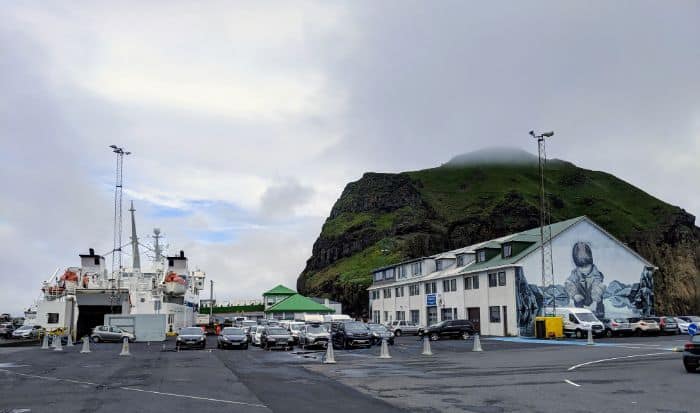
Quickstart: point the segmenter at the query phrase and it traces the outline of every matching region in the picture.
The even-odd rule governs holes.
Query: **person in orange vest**
[[[219,335],[220,335],[221,329],[221,327],[218,323],[216,326],[216,334]]]

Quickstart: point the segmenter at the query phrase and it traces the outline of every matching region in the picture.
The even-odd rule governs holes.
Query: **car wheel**
[[[247,350],[248,348],[248,344],[245,344],[243,347],[244,350]]]
[[[345,340],[344,338],[343,343],[343,349],[347,350],[348,348],[349,350],[349,344],[346,338]]]
[[[100,341],[100,340],[99,336],[93,336],[92,339],[93,343],[99,343]]]
[[[394,334],[396,337],[400,337],[402,334],[401,330],[395,330]]]
[[[692,373],[696,371],[697,367],[698,366],[691,366],[687,364],[684,364],[685,369],[688,373]]]
[[[605,336],[609,338],[613,337],[613,334],[612,330],[608,329],[606,329],[605,334]]]
[[[642,330],[638,328],[638,329],[635,330],[635,336],[640,337],[642,336]]]
[[[430,340],[433,341],[438,341],[440,337],[439,334],[435,333],[431,333],[433,334],[430,334]]]
[[[578,340],[579,339],[583,338],[583,334],[582,330],[578,329],[575,332],[575,336]]]

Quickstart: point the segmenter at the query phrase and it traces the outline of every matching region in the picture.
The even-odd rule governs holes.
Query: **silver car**
[[[604,324],[605,328],[605,335],[608,337],[628,335],[632,335],[634,331],[626,318],[619,318],[607,319],[607,318],[602,320]]]
[[[43,328],[37,325],[31,326],[33,325],[23,325],[17,329],[12,332],[12,338],[27,339],[34,339],[39,337],[43,332]]]
[[[327,328],[323,324],[317,323],[303,325],[299,332],[299,344],[302,349],[308,348],[314,346],[326,348],[330,339],[330,334]]]
[[[221,349],[230,348],[235,348],[248,349],[248,342],[245,330],[244,328],[236,327],[225,327],[221,332],[217,339],[217,348]]]
[[[113,326],[100,325],[94,328],[89,338],[95,343],[102,341],[111,341],[118,342],[123,341],[124,338],[127,338],[129,342],[133,342],[135,338],[134,334],[128,332],[121,329],[117,327]]]
[[[1,323],[0,326],[0,336],[2,336],[6,338],[8,338],[12,337],[12,334],[14,330],[15,330],[13,325],[10,321],[6,323]]]
[[[418,324],[411,321],[400,320],[396,320],[389,323],[387,327],[395,336],[408,335],[417,335],[421,327]]]

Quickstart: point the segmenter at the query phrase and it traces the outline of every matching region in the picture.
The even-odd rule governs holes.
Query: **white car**
[[[675,318],[678,326],[678,330],[680,334],[688,334],[688,327],[691,323],[695,323],[696,325],[700,326],[700,317],[696,316],[680,316]]]
[[[35,325],[23,325],[17,329],[12,332],[12,337],[15,338],[27,339],[32,338],[38,338],[41,334],[43,330],[41,326]]]
[[[261,344],[261,338],[262,334],[266,327],[264,326],[258,326],[258,327],[255,332],[252,336],[252,344],[255,346],[260,346]]]

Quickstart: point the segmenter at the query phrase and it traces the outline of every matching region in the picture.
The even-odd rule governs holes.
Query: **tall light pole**
[[[123,178],[123,159],[125,155],[129,155],[132,153],[114,145],[109,146],[116,155],[116,165],[115,188],[114,203],[113,240],[112,263],[112,276],[114,276],[115,268],[115,264],[117,264],[119,272],[121,275],[122,265],[122,256],[121,252],[122,240],[122,200]]]
[[[546,251],[544,228],[547,222],[547,213],[544,182],[544,168],[546,161],[546,144],[545,139],[554,136],[554,131],[537,134],[533,131],[528,132],[533,138],[537,140],[538,146],[538,164],[540,179],[540,215],[541,269],[543,296],[544,299],[544,290],[546,286]],[[551,254],[551,245],[549,247],[549,258],[553,278],[553,264]],[[553,307],[556,307],[556,297],[553,297]],[[551,243],[551,227],[549,241]]]

